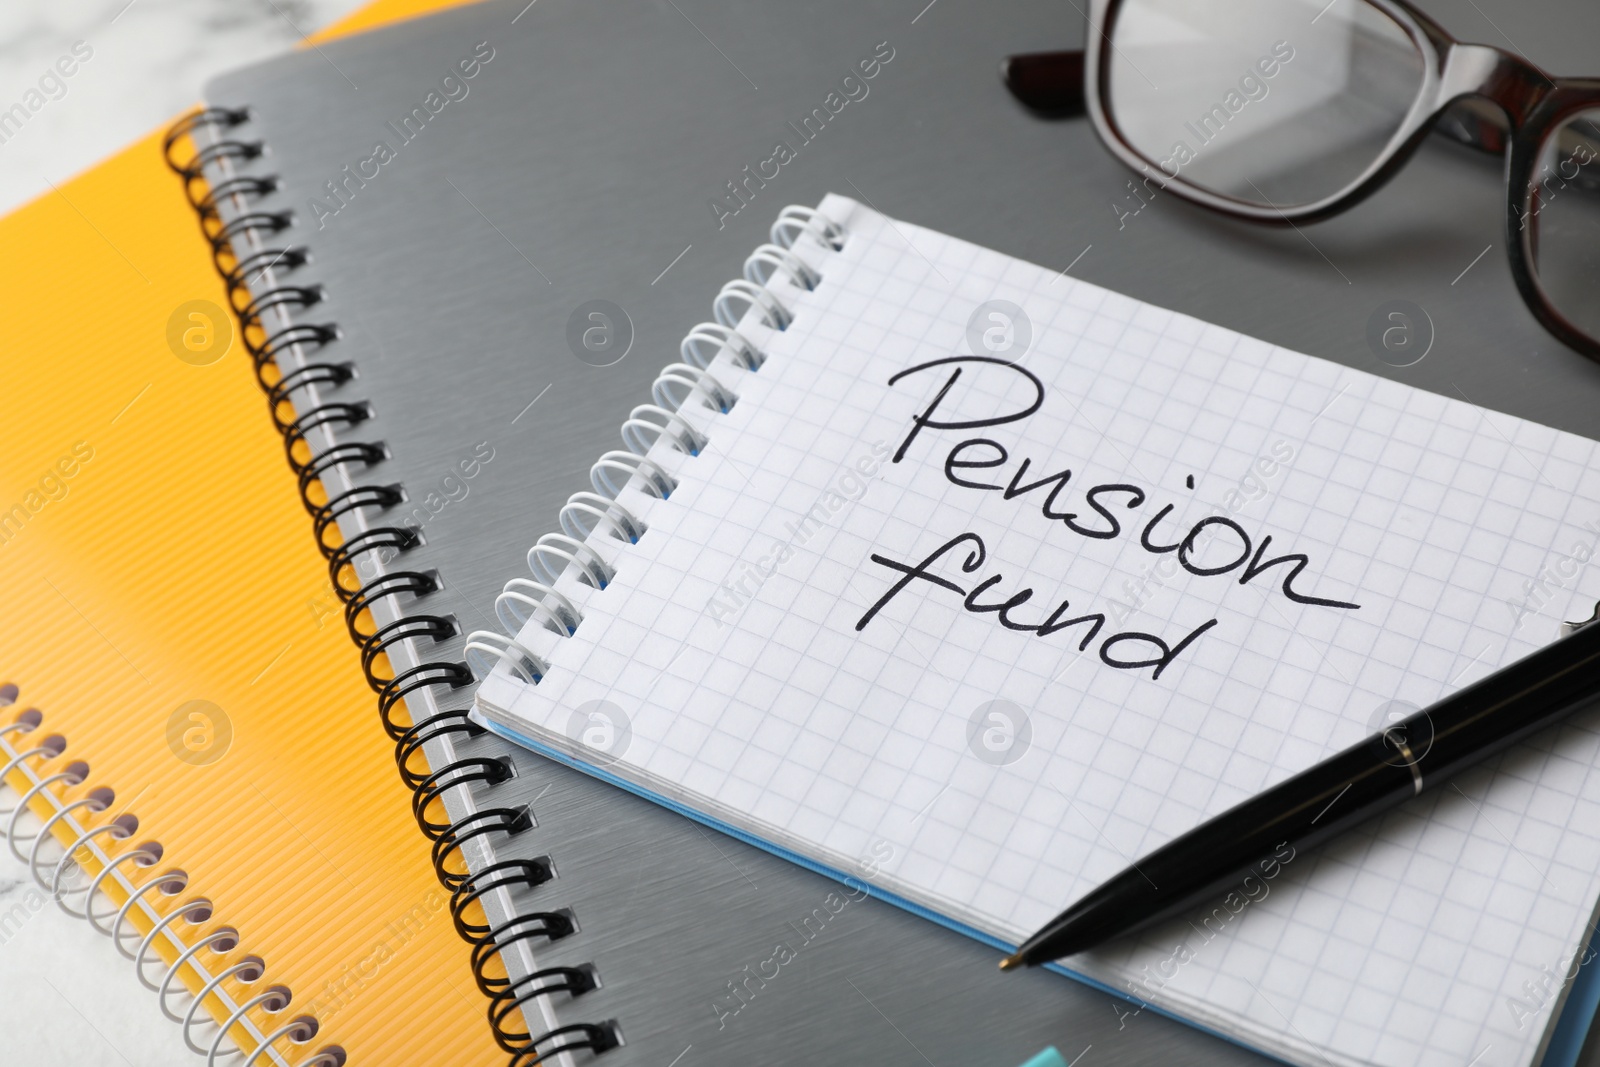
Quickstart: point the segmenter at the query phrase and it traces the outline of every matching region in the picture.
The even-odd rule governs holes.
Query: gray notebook
[[[1443,146],[1426,149],[1403,179],[1360,211],[1306,234],[1247,231],[1169,201],[1143,202],[1085,123],[1040,121],[1014,105],[995,73],[1005,54],[1078,44],[1082,17],[1067,4],[997,8],[835,0],[809,6],[516,1],[478,5],[300,52],[213,82],[207,101],[249,114],[218,114],[196,136],[216,145],[207,174],[245,265],[235,278],[258,344],[294,379],[278,412],[320,523],[348,545],[343,583],[369,649],[387,650],[395,677],[373,670],[387,725],[408,751],[412,784],[443,801],[423,812],[443,878],[482,904],[493,936],[471,950],[499,1034],[523,1064],[563,1048],[578,1062],[682,1066],[800,1060],[1013,1065],[1052,1043],[1070,1060],[1238,1062],[1258,1057],[1109,991],[1044,973],[1001,976],[992,949],[469,727],[463,634],[495,628],[495,598],[601,454],[619,446],[618,427],[785,206],[839,191],[889,213],[1277,343],[1521,415],[1594,437],[1597,386],[1580,359],[1541,334],[1492,256],[1452,287],[1460,266],[1497,237],[1499,169]],[[1440,338],[1433,357],[1400,371],[1380,363],[1365,341],[1370,315],[1398,295],[1424,304]],[[781,946],[793,957],[775,973],[764,966]],[[1429,238],[1395,244],[1400,223]]]

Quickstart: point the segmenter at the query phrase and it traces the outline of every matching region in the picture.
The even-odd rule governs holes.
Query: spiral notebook
[[[386,653],[379,710],[424,802],[441,797],[448,815],[425,819],[442,877],[485,906],[473,956],[508,969],[495,1023],[509,1033],[523,1012],[527,1035],[510,1043],[524,1062],[564,1047],[580,1062],[697,1064],[791,1059],[1019,1063],[1045,1044],[1133,1061],[1242,1062],[1265,1051],[1309,1062],[1362,1059],[1234,1005],[1105,982],[1074,983],[1048,973],[1000,976],[991,946],[879,900],[899,853],[887,838],[838,866],[701,828],[696,805],[677,813],[621,790],[623,763],[580,773],[479,732],[469,711],[472,676],[509,649],[534,674],[559,667],[524,619],[570,626],[587,607],[581,594],[548,595],[565,553],[598,567],[581,545],[595,527],[628,530],[608,495],[620,490],[644,547],[657,530],[628,479],[694,479],[670,457],[640,463],[655,438],[714,434],[671,409],[708,382],[696,361],[762,358],[729,335],[747,298],[763,305],[770,288],[751,282],[728,289],[719,325],[695,330],[787,202],[819,202],[828,189],[961,237],[1054,265],[1062,294],[1089,268],[1116,288],[1291,345],[1362,361],[1319,316],[1281,312],[1313,303],[1365,317],[1372,289],[1333,289],[1323,259],[1283,248],[1267,265],[1189,216],[1151,211],[1130,227],[1085,208],[1126,179],[1082,130],[1043,125],[1018,111],[994,78],[997,57],[1079,35],[1075,14],[1024,4],[1004,20],[942,4],[919,13],[892,2],[753,9],[729,3],[615,5],[489,3],[238,72],[210,86],[190,191],[229,230],[218,248],[358,645]],[[1529,1032],[1483,1053],[1486,1063],[1572,1063],[1588,1019],[1565,980],[1530,1010]],[[1527,342],[1537,328],[1463,291],[1437,299],[1479,327],[1469,355]],[[1572,398],[1502,386],[1505,407],[1564,425],[1593,425]],[[607,746],[645,744],[630,718],[583,716],[575,732]],[[728,581],[724,612],[773,589],[760,553]],[[1459,1048],[1381,1047],[1366,1054],[1374,1062],[1458,1062]],[[627,418],[626,452],[606,458],[592,496],[569,502]],[[796,269],[782,239],[756,256],[757,278]],[[930,794],[918,825],[952,826],[959,817]],[[568,541],[527,550],[559,517]],[[733,374],[728,417],[753,410]],[[1314,868],[1290,862],[1272,899]],[[853,418],[848,395],[833,393],[819,407]],[[975,743],[1004,745],[1004,714]],[[683,365],[651,385],[688,335]],[[892,469],[868,444],[851,462]],[[1184,259],[1208,263],[1204,278],[1176,273]],[[1370,263],[1362,286],[1397,284]],[[793,214],[778,235],[794,239],[807,221]],[[1244,952],[1246,918],[1225,935]],[[1175,1024],[1178,1013],[1229,1041]],[[1521,974],[1491,978],[1515,995]],[[1199,654],[1209,631],[1175,654]],[[982,129],[985,151],[962,149]],[[733,513],[737,491],[712,510]]]
[[[471,723],[467,632],[492,625],[495,596],[523,531],[537,530],[612,433],[615,404],[647,387],[654,370],[639,354],[679,330],[671,317],[687,313],[679,280],[725,269],[687,253],[669,273],[617,288],[583,276],[600,220],[621,240],[644,218],[602,201],[579,217],[560,261],[569,273],[545,282],[538,272],[552,249],[522,240],[495,187],[523,202],[530,193],[515,154],[526,150],[541,165],[567,131],[519,132],[520,121],[564,116],[522,106],[528,95],[638,67],[625,52],[578,71],[558,65],[574,39],[647,41],[652,63],[679,76],[699,35],[674,11],[554,5],[522,4],[487,4],[289,56],[221,79],[206,92],[213,106],[174,128],[170,150],[182,183],[210,235],[291,466],[334,580],[332,625],[347,626],[378,696],[378,722],[348,729],[385,729],[411,789],[438,877],[445,885],[488,1009],[488,1028],[516,1063],[737,1064],[807,1057],[895,1062],[921,1046],[970,1063],[1019,1063],[1045,1045],[1119,1030],[1108,1000],[1039,974],[1005,981],[983,947],[508,743]],[[567,323],[596,290],[628,305],[634,358],[567,349]],[[1153,1015],[1125,1042],[1132,1055],[1155,1060],[1182,1044],[1201,1062],[1238,1062],[1243,1053]],[[527,312],[559,313],[559,356],[529,338]],[[779,982],[761,976],[778,942],[797,948]],[[560,179],[593,189],[589,172],[607,161],[566,155],[579,165]],[[915,959],[919,978],[907,984],[899,968]]]
[[[492,1060],[499,1054],[443,889],[428,867],[383,739],[345,725],[369,715],[371,695],[329,613],[336,604],[253,385],[247,355],[226,343],[225,299],[189,210],[162,158],[159,131],[0,221],[8,346],[0,381],[10,407],[0,471],[0,590],[7,611],[0,665],[0,847],[20,858],[0,879],[21,881],[0,909],[0,951],[7,955],[1,1020],[7,1064],[144,1063],[94,991],[121,987],[133,1007],[194,1051],[191,1061],[284,1067]],[[198,300],[211,303],[219,343],[200,364],[181,359],[167,337],[175,312]],[[42,936],[59,906],[96,931],[87,950],[57,954]],[[415,11],[415,3],[382,3],[362,16],[365,24]]]
[[[513,635],[473,642],[499,663],[477,693],[480,711],[505,734],[780,852],[868,885],[916,911],[1008,949],[1148,850],[1373,732],[1372,714],[1401,700],[1422,707],[1555,636],[1533,626],[1506,636],[1502,619],[1523,570],[1585,537],[1600,504],[1596,443],[1255,341],[829,196],[817,210],[788,209],[697,333],[622,429],[629,450],[609,454],[528,557],[532,576],[511,580],[498,604]],[[1063,965],[1298,1063],[1421,1063],[1431,1056],[1531,1064],[1541,1044],[1533,1003],[1507,1010],[1506,976],[1578,969],[1600,897],[1600,848],[1586,766],[1600,746],[1596,717],[1585,716],[1316,856],[1284,847],[1265,876],[1187,917]],[[1283,491],[1246,508],[1238,485],[1278,474]]]

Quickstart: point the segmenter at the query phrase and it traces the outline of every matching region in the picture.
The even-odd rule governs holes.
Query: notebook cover
[[[54,733],[68,740],[60,759],[29,763],[48,775],[79,759],[90,765],[87,781],[64,792],[70,802],[101,786],[116,791],[108,817],[131,812],[140,823],[123,847],[156,840],[164,847],[159,868],[186,871],[188,886],[159,909],[203,896],[215,905],[210,921],[176,925],[190,941],[227,924],[240,930],[240,947],[225,956],[201,955],[212,972],[249,954],[265,959],[265,975],[251,987],[227,986],[236,1003],[274,984],[289,986],[294,998],[282,1013],[250,1012],[257,1036],[305,1013],[317,1017],[321,1031],[307,1044],[274,1043],[282,1062],[297,1063],[329,1045],[343,1047],[351,1063],[443,1062],[496,1056],[466,959],[408,812],[389,748],[371,730],[371,700],[350,647],[327,618],[327,570],[304,537],[304,517],[239,346],[206,366],[183,362],[167,341],[173,312],[191,301],[224,301],[194,220],[161,156],[157,132],[0,221],[7,255],[0,292],[10,340],[0,382],[9,403],[9,443],[0,459],[0,496],[5,502],[0,581],[8,611],[2,679],[20,690],[0,722],[31,708],[43,712],[40,731],[6,738],[20,749]],[[377,2],[323,37],[443,5]],[[208,701],[209,727],[178,711],[193,700]],[[167,948],[143,973],[157,982],[175,957]],[[96,911],[107,926],[117,907],[101,899]],[[191,1032],[205,1048],[216,1027],[198,1026]],[[130,966],[107,947],[107,967]],[[140,944],[129,928],[123,935],[126,952]],[[174,992],[167,1003],[181,1014],[186,1001]],[[45,847],[46,874],[59,852]]]
[[[1000,90],[994,67],[1006,53],[1076,45],[1082,32],[1076,12],[1020,5],[1001,17],[939,5],[919,12],[891,3],[755,9],[729,4],[606,6],[494,3],[329,47],[332,66],[302,55],[228,76],[210,86],[208,101],[254,108],[244,133],[271,146],[262,172],[282,175],[283,191],[260,206],[295,209],[300,220],[288,238],[313,250],[312,263],[273,282],[326,285],[326,298],[305,321],[337,322],[343,336],[323,357],[356,365],[359,378],[314,400],[372,402],[357,439],[385,441],[391,453],[372,478],[405,486],[411,499],[372,521],[419,524],[426,540],[403,565],[440,574],[445,588],[406,608],[455,614],[468,627],[494,628],[489,605],[569,494],[588,485],[587,466],[617,442],[617,426],[741,262],[785,202],[815,203],[829,187],[1009,254],[1067,268],[1113,288],[1358,367],[1383,369],[1363,341],[1370,312],[1397,291],[1426,299],[1451,354],[1395,373],[1427,388],[1493,395],[1500,409],[1593,435],[1587,365],[1540,334],[1498,267],[1453,290],[1453,242],[1393,256],[1396,219],[1427,216],[1471,254],[1496,238],[1497,213],[1474,219],[1460,203],[1494,200],[1498,171],[1429,145],[1406,175],[1359,213],[1319,228],[1316,248],[1297,235],[1240,230],[1177,204],[1154,204],[1132,220],[1110,209],[1128,182],[1083,124],[1043,122],[1023,114]],[[1044,1043],[1112,1044],[1127,1062],[1153,1062],[1182,1046],[1189,1058],[1246,1056],[1108,998],[1043,976],[996,976],[992,953],[868,900],[797,960],[799,981],[735,987],[834,886],[563,770],[517,756],[518,777],[483,792],[497,804],[531,802],[540,825],[524,837],[495,841],[495,858],[551,854],[561,876],[526,899],[576,910],[580,932],[527,955],[524,967],[595,962],[603,988],[550,1010],[554,1018],[616,1017],[628,1041],[613,1062],[728,1062],[789,1047],[853,1060],[906,1043],[968,1062],[1020,1061]],[[567,341],[573,314],[594,299],[626,309],[634,342],[622,361],[601,368],[580,360]],[[464,97],[441,105],[413,137],[395,127],[481,41],[495,51]],[[827,103],[842,76],[881,47],[890,54],[864,98],[842,105],[814,138],[791,126]],[[748,177],[781,139],[802,146],[769,183]],[[495,453],[470,482],[445,480],[482,443]],[[463,701],[444,692],[414,705],[419,716]],[[1572,389],[1542,390],[1527,380],[1539,375],[1573,381]],[[481,739],[461,752],[499,752]]]

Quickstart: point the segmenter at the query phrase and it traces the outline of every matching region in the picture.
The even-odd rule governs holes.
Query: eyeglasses
[[[1122,162],[1145,176],[1145,184],[1237,218],[1282,225],[1317,221],[1344,211],[1376,191],[1405,163],[1430,131],[1490,153],[1508,154],[1507,247],[1514,279],[1527,306],[1547,330],[1580,353],[1600,361],[1600,79],[1552,78],[1524,59],[1494,47],[1459,42],[1404,0],[1089,0],[1086,50],[1012,56],[1003,67],[1008,87],[1026,106],[1053,115],[1088,112],[1100,137]]]

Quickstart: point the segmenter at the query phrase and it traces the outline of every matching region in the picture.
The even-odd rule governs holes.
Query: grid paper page
[[[603,592],[562,577],[585,619],[570,639],[529,624],[518,639],[552,665],[536,686],[498,669],[478,691],[481,710],[516,732],[1013,944],[1144,852],[1375,731],[1385,713],[1424,705],[1555,638],[1557,620],[1600,593],[1589,559],[1600,532],[1600,481],[1593,442],[1252,340],[830,197],[821,210],[849,233],[843,251],[797,246],[824,278],[813,292],[773,284],[796,321],[780,333],[747,316],[739,328],[769,359],[751,372],[720,356],[711,369],[740,399],[726,414],[685,406],[710,443],[693,457],[658,444],[650,453],[680,484],[664,502],[629,487],[622,498],[650,527],[633,546],[596,533],[588,540],[617,570]],[[1285,856],[1261,890],[1068,962],[1134,999],[1108,1004],[1131,1027],[1148,1002],[1301,1064],[1530,1065],[1541,1048],[1600,893],[1600,720],[1587,715],[1312,853]],[[1005,300],[1026,316],[988,317]]]

